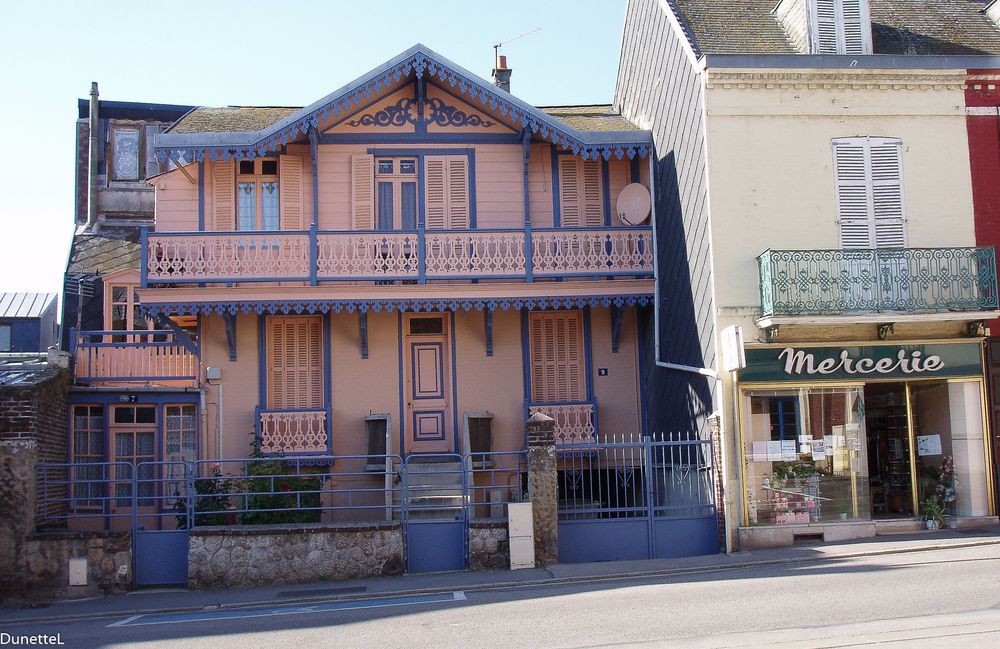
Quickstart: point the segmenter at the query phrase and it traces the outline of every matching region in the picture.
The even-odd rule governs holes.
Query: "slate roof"
[[[195,133],[237,131],[253,131],[262,130],[298,111],[301,107],[231,107],[217,108],[199,107],[189,112],[165,132],[176,133]]]
[[[539,107],[540,110],[578,131],[629,131],[642,130],[638,126],[629,121],[616,112],[611,105],[596,105],[564,106]]]
[[[58,297],[56,293],[10,292],[0,294],[0,318],[40,318],[50,304]]]
[[[40,383],[58,373],[58,368],[48,364],[46,354],[6,353],[0,355],[0,386],[25,386]]]
[[[71,245],[70,258],[67,268],[67,274],[101,275],[128,269],[140,269],[140,256],[139,233],[137,228],[102,227],[96,234],[89,232],[76,234]]]
[[[984,4],[975,0],[869,0],[873,37],[873,53],[900,55],[969,55],[1000,54],[1000,30],[982,12]],[[771,13],[779,0],[667,0],[680,20],[695,51],[702,54],[797,54],[776,17]]]

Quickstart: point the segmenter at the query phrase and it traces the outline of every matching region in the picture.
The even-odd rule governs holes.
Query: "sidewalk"
[[[105,617],[119,617],[158,612],[180,612],[382,597],[455,591],[469,591],[675,575],[736,570],[758,566],[833,561],[858,557],[1000,544],[1000,526],[964,531],[951,530],[881,537],[843,543],[807,545],[759,551],[668,559],[557,565],[517,571],[450,572],[237,589],[191,591],[180,589],[141,590],[122,595],[58,601],[42,608],[0,608],[0,625],[61,621]]]

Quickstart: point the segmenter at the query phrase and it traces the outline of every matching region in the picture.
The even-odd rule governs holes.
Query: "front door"
[[[155,516],[149,520],[156,507],[155,488],[155,468],[151,463],[156,460],[156,405],[118,405],[111,408],[110,440],[111,444],[114,500],[111,510],[116,527],[123,528],[132,526],[131,514],[133,505],[140,525],[156,522]]]
[[[404,351],[406,419],[408,433],[405,440],[405,452],[410,453],[445,453],[454,451],[454,433],[451,412],[451,384],[452,372],[448,314],[405,314],[404,319]]]

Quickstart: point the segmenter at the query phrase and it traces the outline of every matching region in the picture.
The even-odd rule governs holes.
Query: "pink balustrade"
[[[300,278],[309,276],[309,235],[305,233],[229,233],[198,236],[178,235],[159,235],[149,237],[147,245],[147,277],[149,281],[168,282],[188,280],[208,281]]]
[[[620,228],[584,229],[564,228],[564,229],[533,232],[533,273],[540,275],[583,275],[607,273],[634,273],[638,274],[651,272],[653,259],[652,229],[631,229]]]
[[[594,416],[595,404],[590,402],[550,404],[533,403],[529,405],[529,414],[541,413],[554,419],[554,432],[556,444],[582,444],[596,441],[596,429],[594,423]]]
[[[426,276],[431,277],[461,277],[524,276],[526,272],[525,235],[523,231],[486,231],[435,231],[426,233]]]
[[[172,332],[108,331],[104,332],[79,332],[75,349],[75,376],[78,381],[89,383],[143,383],[173,385],[196,385],[199,369],[198,357],[179,343],[174,341]]]
[[[259,411],[260,423],[260,451],[265,454],[291,455],[305,453],[329,453],[327,422],[327,412],[323,410],[269,410],[263,409]]]
[[[417,233],[371,232],[352,233],[320,233],[317,237],[317,268],[319,277],[333,279],[346,277],[355,278],[416,278],[418,274],[418,237]]]

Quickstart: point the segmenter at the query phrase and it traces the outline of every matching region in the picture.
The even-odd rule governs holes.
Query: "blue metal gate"
[[[463,456],[456,454],[414,454],[407,457],[401,466],[401,508],[405,539],[407,572],[433,572],[465,569],[467,565],[468,543],[467,507],[468,499],[467,476]]]
[[[614,441],[558,446],[559,506],[559,558],[564,563],[677,557],[718,553],[718,536],[711,440],[685,433]]]
[[[133,545],[134,585],[139,586],[170,585],[186,585],[188,580],[188,531],[193,521],[188,496],[192,489],[191,470],[187,462],[141,462],[136,464],[131,487],[131,505]]]

